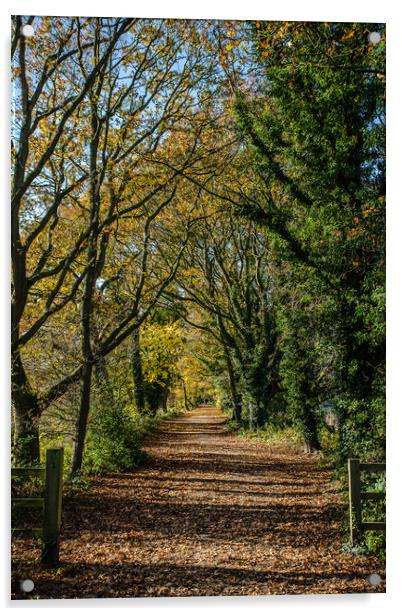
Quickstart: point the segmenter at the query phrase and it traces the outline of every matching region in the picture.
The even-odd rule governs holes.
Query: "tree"
[[[14,20],[13,48],[16,89],[13,134],[13,309],[12,338],[13,360],[13,400],[16,417],[16,442],[20,447],[27,439],[30,443],[20,457],[33,461],[39,457],[38,422],[44,410],[78,381],[82,381],[82,396],[77,431],[83,435],[90,404],[90,385],[93,366],[132,333],[143,291],[152,239],[150,233],[156,217],[175,197],[178,173],[155,169],[153,159],[168,151],[169,136],[180,131],[190,137],[178,144],[181,153],[178,159],[181,172],[199,158],[194,149],[204,126],[197,127],[197,97],[194,87],[201,89],[211,70],[206,52],[185,22],[174,24],[161,20],[35,18],[35,26],[42,35],[27,43],[21,33],[22,17]],[[112,256],[109,237],[130,220],[143,217],[143,246],[139,250],[143,264],[133,302],[111,332],[94,346],[93,337],[93,308],[97,285]],[[33,343],[54,317],[69,309],[77,296],[81,296],[81,357],[72,371],[49,385],[45,391],[36,391],[24,366],[23,348]],[[78,437],[77,467],[81,454],[83,436]]]
[[[66,135],[76,131],[73,119],[98,75],[104,68],[132,21],[128,19],[115,20],[109,27],[107,42],[84,79],[79,79],[74,61],[88,44],[80,40],[74,19],[58,20],[55,29],[48,18],[40,21],[39,49],[33,49],[22,34],[23,19],[18,16],[14,18],[12,45],[13,74],[16,80],[12,134],[12,264],[12,393],[15,410],[16,439],[21,460],[37,460],[39,456],[38,423],[42,408],[40,397],[34,390],[25,370],[20,349],[30,341],[49,318],[64,307],[74,296],[85,273],[73,276],[71,270],[73,262],[81,252],[89,230],[83,230],[64,254],[57,254],[53,245],[53,237],[59,221],[58,212],[61,202],[78,189],[86,177],[71,161],[66,151],[67,146]],[[32,325],[24,320],[24,312],[31,297],[35,297],[39,291],[42,301]],[[29,18],[26,23],[32,23],[34,18]]]
[[[183,312],[183,318],[195,327],[210,334],[221,345],[228,375],[234,418],[239,421],[241,413],[240,390],[242,390],[242,403],[248,406],[251,427],[264,425],[267,421],[269,401],[274,389],[274,380],[272,376],[276,369],[278,360],[274,311],[270,296],[269,251],[263,234],[259,233],[252,223],[244,224],[235,221],[231,215],[225,216],[220,212],[219,217],[205,209],[203,221],[199,224],[197,235],[186,250],[177,281],[182,292],[174,297],[184,303],[190,303],[197,306],[202,318],[197,323]]]
[[[363,438],[383,395],[379,386],[384,374],[384,339],[373,335],[372,323],[383,321],[381,299],[384,288],[384,201],[385,179],[384,152],[384,42],[376,48],[367,39],[374,25],[357,24],[255,23],[252,36],[262,87],[254,103],[248,102],[246,93],[238,92],[236,110],[239,126],[250,147],[250,158],[259,188],[243,193],[235,206],[238,213],[257,222],[276,238],[276,244],[285,260],[304,267],[306,280],[327,299],[326,328],[321,330],[321,336],[336,348],[337,389],[332,392],[337,398],[341,424],[342,455],[356,451],[356,435],[349,441],[346,432],[353,434],[359,414],[365,416],[357,440]]]
[[[233,418],[240,423],[247,415],[251,429],[275,420],[277,400],[287,399],[281,413],[303,433],[308,451],[320,448],[318,407],[329,400],[336,405],[340,421],[340,456],[368,451],[378,459],[384,453],[384,219],[385,215],[384,110],[384,27],[376,24],[382,38],[376,46],[367,37],[374,25],[276,22],[227,22],[148,19],[15,17],[13,21],[12,232],[13,290],[12,331],[12,387],[18,462],[33,462],[39,459],[39,423],[45,415],[61,411],[75,424],[72,472],[81,470],[91,406],[95,405],[98,425],[123,425],[130,412],[142,421],[141,411],[166,406],[169,391],[184,397],[186,408],[200,400],[215,398],[232,407]],[[20,27],[31,22],[40,36],[25,40]]]
[[[164,313],[160,310],[154,312],[152,319],[143,327],[141,332],[145,388],[147,407],[155,413],[158,408],[167,409],[167,398],[179,375],[177,365],[179,358],[183,351],[185,336],[182,326],[175,316]]]

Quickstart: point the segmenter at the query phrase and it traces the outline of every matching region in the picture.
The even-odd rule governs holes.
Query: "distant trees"
[[[235,220],[230,214],[212,214],[206,208],[204,220],[198,225],[197,236],[187,245],[177,279],[181,293],[173,296],[185,305],[197,306],[196,320],[191,319],[191,312],[183,308],[182,317],[193,326],[209,334],[220,345],[228,378],[234,418],[240,422],[242,406],[246,407],[251,427],[264,425],[269,417],[270,398],[275,387],[274,374],[278,360],[274,314],[274,308],[270,294],[269,252],[264,235],[259,232],[253,224],[244,224]]]
[[[133,333],[132,359],[132,367],[135,403],[136,409],[141,412],[146,408],[154,413],[160,408],[167,411],[167,401],[170,391],[176,383],[178,376],[177,363],[184,350],[185,335],[181,324],[176,315],[165,310],[157,309],[152,315],[144,327],[137,330]]]

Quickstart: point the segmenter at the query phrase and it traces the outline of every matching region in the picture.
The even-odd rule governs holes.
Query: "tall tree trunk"
[[[245,388],[249,402],[249,426],[252,430],[263,426],[267,423],[268,419],[269,390],[266,371],[262,366],[258,367],[250,368],[248,366],[244,368],[244,380]]]
[[[170,389],[168,383],[165,387],[163,394],[162,404],[162,408],[164,412],[167,412],[168,408],[167,407],[168,398]]]
[[[183,379],[182,377],[182,385],[183,389],[184,403],[186,411],[190,411],[190,407],[188,399],[187,390],[184,377]]]
[[[317,418],[314,412],[311,408],[305,408],[303,414],[302,419],[302,423],[303,437],[305,441],[305,449],[306,453],[312,453],[320,450],[321,446],[318,435],[318,429]]]
[[[73,476],[79,473],[81,469],[83,458],[84,449],[90,406],[91,390],[91,386],[93,366],[92,362],[86,362],[83,369],[82,380],[81,399],[79,412],[76,424],[76,430],[72,462],[71,473]]]
[[[256,404],[254,400],[249,400],[248,405],[248,415],[249,429],[251,430],[255,430],[256,428],[256,419],[257,413],[256,408]]]
[[[132,337],[131,358],[132,368],[132,373],[134,389],[134,400],[137,411],[140,412],[144,411],[145,407],[145,400],[144,381],[142,367],[140,343],[140,335],[139,328],[134,330]]]
[[[237,389],[237,382],[233,366],[233,364],[228,347],[224,344],[224,349],[226,362],[229,381],[233,413],[232,414],[232,419],[239,423],[240,423],[241,419],[242,406],[241,402],[241,398],[239,393]]]
[[[268,415],[267,408],[265,402],[258,396],[250,397],[248,411],[249,409],[249,429],[252,430],[262,427],[267,423]]]
[[[259,403],[257,417],[257,427],[261,427],[265,426],[268,421],[268,402],[264,397]]]
[[[91,388],[94,359],[92,347],[92,336],[91,327],[93,304],[93,295],[95,284],[97,270],[96,265],[96,234],[90,238],[88,253],[88,261],[92,264],[88,271],[84,284],[82,307],[81,327],[82,333],[82,346],[83,368],[81,382],[81,397],[79,413],[77,418],[75,439],[71,472],[73,476],[81,470],[87,426],[90,409]]]
[[[237,382],[230,349],[226,342],[227,338],[227,332],[222,318],[219,313],[217,316],[217,321],[219,328],[221,337],[223,341],[223,346],[229,381],[230,392],[232,404],[232,419],[239,423],[241,422],[242,405],[241,396],[238,391]]]
[[[72,463],[71,471],[73,476],[80,472],[83,459],[84,446],[90,409],[91,392],[92,376],[94,364],[91,336],[92,307],[93,294],[96,277],[96,264],[95,260],[96,248],[96,236],[91,239],[88,256],[89,260],[92,264],[88,271],[85,281],[82,305],[82,319],[81,323],[82,333],[82,346],[83,366],[81,382],[81,398],[79,411],[76,424],[76,431]]]
[[[71,471],[73,475],[79,473],[82,465],[85,440],[90,409],[91,388],[94,363],[92,323],[93,309],[93,298],[96,284],[96,280],[101,268],[98,251],[98,238],[100,203],[100,190],[103,174],[98,171],[98,151],[100,138],[101,126],[98,116],[95,97],[91,101],[91,127],[90,156],[89,164],[90,170],[90,201],[91,231],[88,241],[87,256],[88,270],[84,282],[82,301],[81,323],[82,351],[83,364],[81,398],[79,413],[77,418],[75,439]]]
[[[23,365],[19,351],[17,349],[12,355],[12,370],[11,374],[12,394],[12,399],[15,411],[15,422],[14,445],[15,458],[17,464],[35,464],[40,462],[39,429],[40,409],[38,399],[31,387]]]
[[[107,405],[110,408],[114,408],[116,403],[113,387],[110,379],[107,365],[107,361],[104,356],[100,356],[95,366],[95,373],[96,381],[99,392],[102,397],[103,403]]]

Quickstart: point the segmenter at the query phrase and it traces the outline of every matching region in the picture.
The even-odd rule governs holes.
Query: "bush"
[[[139,413],[131,406],[125,406],[115,403],[112,407],[105,408],[99,404],[92,411],[92,417],[88,429],[83,462],[83,472],[89,474],[98,474],[128,470],[137,467],[142,457],[141,444],[144,438],[155,426],[160,419],[176,415],[182,409],[170,408],[166,413],[159,409],[156,414],[152,411],[147,410],[143,413]]]
[[[88,428],[83,465],[83,473],[96,474],[125,470],[135,467],[138,463],[140,456],[140,445],[141,435],[150,421],[149,417],[134,416],[126,409],[117,404],[113,408],[92,408],[92,417]]]

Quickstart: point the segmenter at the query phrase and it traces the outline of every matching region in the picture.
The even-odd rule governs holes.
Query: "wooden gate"
[[[352,545],[356,544],[364,531],[385,531],[386,527],[386,522],[374,521],[368,522],[362,521],[362,501],[369,500],[375,500],[380,501],[385,499],[385,492],[378,492],[362,491],[361,471],[366,471],[372,473],[384,472],[386,469],[386,463],[360,463],[360,460],[356,458],[350,458],[348,462],[349,488],[349,507],[350,529],[350,540]]]
[[[44,488],[42,496],[12,498],[12,513],[17,509],[42,509],[42,526],[38,528],[27,527],[19,528],[12,528],[12,536],[34,536],[42,539],[42,548],[41,563],[52,565],[59,563],[59,541],[62,507],[63,463],[64,448],[46,450],[46,462],[44,466],[28,467],[12,467],[12,477],[28,477],[36,476],[44,479]]]

